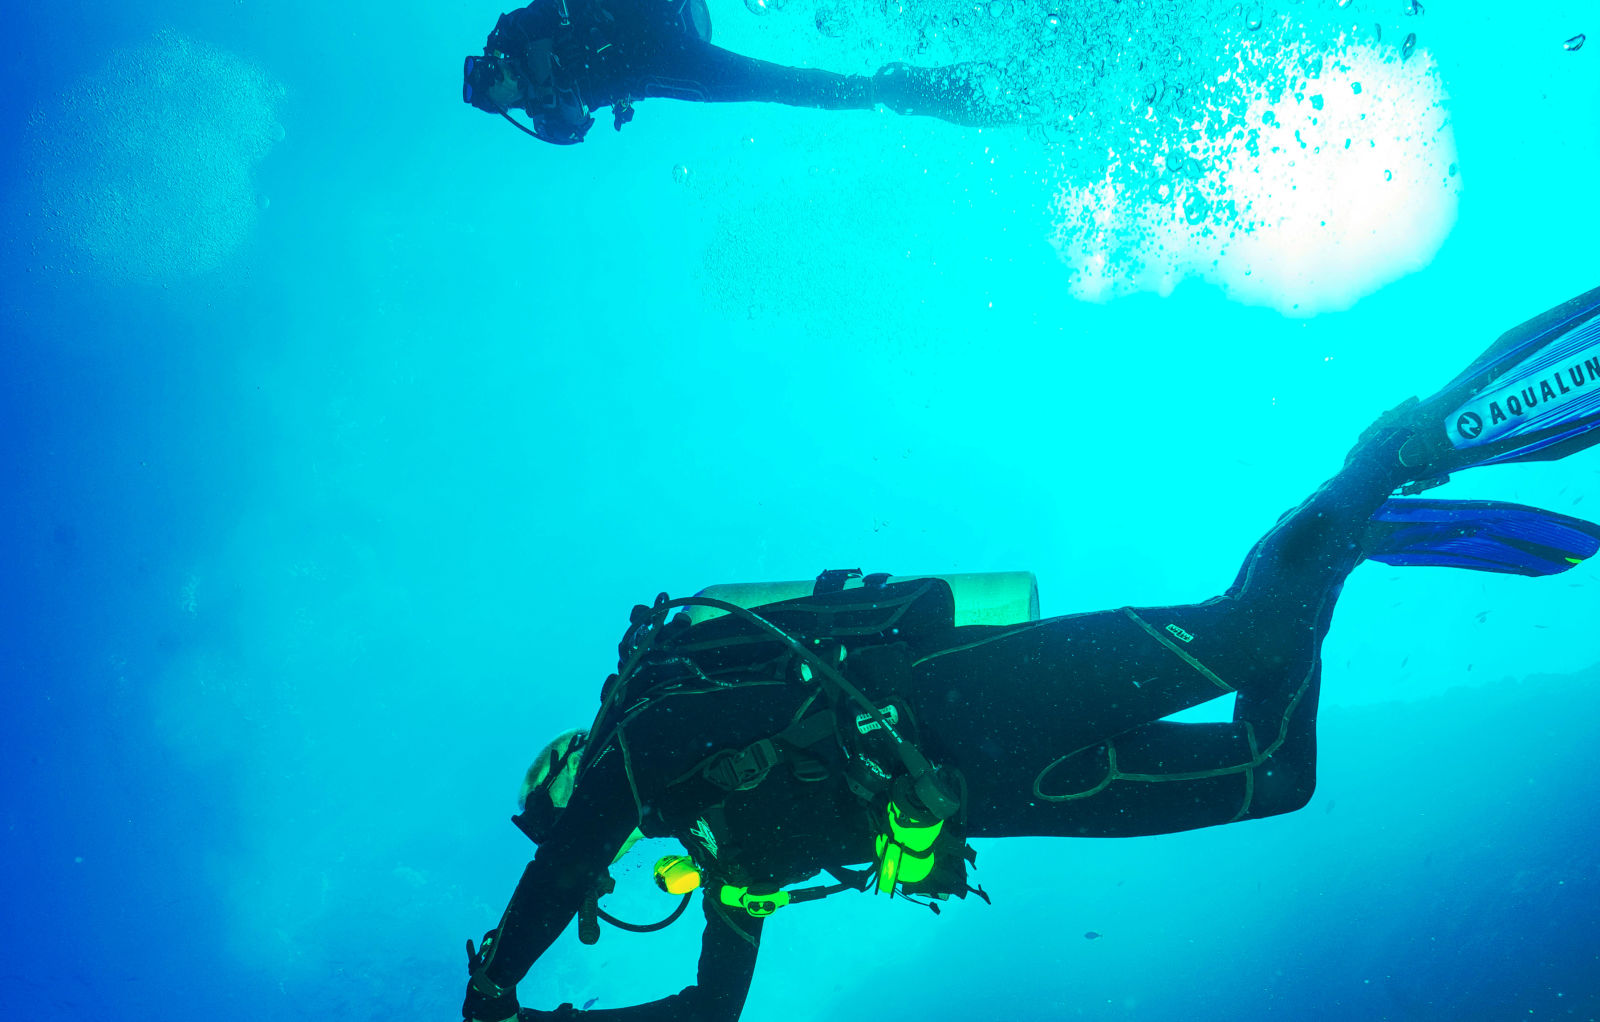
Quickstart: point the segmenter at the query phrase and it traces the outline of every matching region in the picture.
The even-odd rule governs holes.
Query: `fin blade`
[[[1558,460],[1600,442],[1600,291],[1599,287],[1506,332],[1470,366],[1418,409],[1422,431],[1402,454],[1403,462],[1435,476],[1486,464]]]
[[[1387,501],[1374,515],[1364,541],[1366,558],[1395,566],[1438,566],[1537,577],[1559,574],[1600,553],[1600,526],[1572,517],[1532,507],[1497,501],[1462,501],[1397,498]]]

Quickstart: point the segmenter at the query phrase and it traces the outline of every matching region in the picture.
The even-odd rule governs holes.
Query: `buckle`
[[[763,739],[741,750],[725,750],[715,755],[702,770],[702,775],[708,782],[729,792],[749,790],[760,784],[779,761],[778,753],[770,739]]]

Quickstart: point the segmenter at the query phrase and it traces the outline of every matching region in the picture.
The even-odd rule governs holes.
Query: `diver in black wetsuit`
[[[1003,624],[957,626],[950,584],[872,576],[847,589],[838,573],[824,573],[814,595],[746,608],[704,596],[637,607],[593,726],[553,741],[530,771],[519,826],[539,845],[498,925],[470,955],[464,1019],[498,1022],[519,1016],[514,986],[575,916],[592,927],[610,863],[638,836],[677,838],[690,854],[657,863],[657,882],[673,894],[701,889],[705,919],[697,984],[652,1004],[592,1011],[520,1009],[523,1022],[586,1015],[594,1022],[735,1021],[746,999],[765,918],[787,906],[851,889],[934,899],[984,892],[967,884],[971,837],[1056,836],[1124,837],[1172,832],[1288,813],[1304,806],[1314,790],[1321,645],[1346,576],[1365,559],[1542,575],[1564,571],[1600,550],[1600,526],[1502,502],[1390,498],[1441,483],[1449,472],[1497,462],[1559,459],[1600,442],[1600,289],[1512,330],[1435,397],[1401,404],[1366,431],[1338,473],[1257,542],[1228,591],[1200,604],[1114,610]],[[1229,692],[1237,695],[1231,723],[1174,723],[1167,716]],[[673,610],[709,606],[725,615],[692,621]],[[838,883],[795,888],[827,871]]]
[[[707,102],[768,102],[833,110],[887,108],[902,114],[922,114],[966,125],[1016,123],[1017,114],[986,98],[982,81],[990,69],[977,62],[927,69],[892,63],[872,76],[846,76],[815,69],[792,68],[743,56],[712,45],[710,18],[704,0],[540,0],[501,17],[480,56],[465,59],[463,99],[477,108],[511,118],[514,108],[526,111],[533,128],[518,126],[541,140],[562,145],[581,142],[594,123],[592,111],[610,105],[616,130],[632,119],[634,102],[649,98],[671,98]]]

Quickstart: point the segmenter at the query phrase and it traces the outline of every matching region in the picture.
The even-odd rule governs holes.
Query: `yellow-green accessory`
[[[656,884],[664,892],[675,895],[687,895],[700,887],[702,876],[693,859],[686,855],[668,855],[656,861],[653,871]]]
[[[724,906],[742,909],[752,917],[764,918],[791,903],[791,892],[782,890],[754,894],[749,888],[730,884],[720,887],[719,900]]]
[[[908,811],[894,801],[890,801],[887,808],[889,831],[878,835],[876,842],[879,870],[877,889],[879,893],[892,894],[897,883],[917,883],[927,878],[935,865],[933,847],[943,828],[944,821],[927,814],[919,815]]]

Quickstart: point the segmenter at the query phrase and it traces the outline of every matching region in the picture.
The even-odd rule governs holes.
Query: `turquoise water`
[[[1597,23],[1592,5],[1382,2],[858,5],[791,0],[769,13],[713,2],[716,43],[768,59],[861,74],[889,61],[991,60],[994,89],[1025,90],[1035,126],[980,130],[884,114],[649,102],[619,135],[605,118],[581,147],[548,148],[459,103],[460,57],[480,48],[498,8],[66,3],[6,14],[3,301],[3,728],[7,1018],[458,1017],[462,942],[493,925],[530,851],[507,820],[526,761],[553,732],[588,722],[631,604],[727,581],[807,577],[826,567],[919,571],[1035,570],[1046,614],[1204,599],[1224,588],[1253,539],[1329,474],[1375,413],[1444,382],[1503,330],[1598,283],[1600,48],[1561,45]],[[1318,795],[1298,815],[1140,841],[981,842],[978,878],[995,900],[929,913],[864,897],[794,912],[769,926],[746,1019],[880,1018],[887,982],[901,1011],[935,1019],[1507,1019],[1600,1015],[1595,789],[1600,575],[1591,564],[1543,581],[1367,564],[1346,587],[1327,647]],[[520,987],[523,1004],[621,1006],[691,983],[698,927],[687,922],[656,937],[563,938]],[[1437,496],[1518,500],[1582,516],[1600,506],[1600,454],[1465,474]],[[658,914],[643,847],[619,871],[618,912]]]

